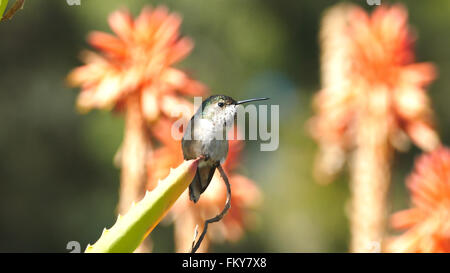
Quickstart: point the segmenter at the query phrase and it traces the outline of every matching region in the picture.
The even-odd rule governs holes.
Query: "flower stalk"
[[[151,149],[150,137],[147,132],[145,121],[141,109],[138,93],[129,97],[126,102],[125,122],[124,139],[121,152],[121,183],[119,197],[118,212],[122,214],[126,212],[131,204],[141,199],[145,191],[147,179],[146,174],[147,170],[146,168],[147,156]]]
[[[351,181],[350,185],[351,193],[351,210],[350,214],[352,235],[352,239],[350,245],[351,252],[366,252],[379,251],[384,234],[386,224],[387,210],[387,194],[390,182],[390,149],[387,134],[387,124],[378,122],[381,117],[376,117],[376,114],[370,113],[366,113],[360,122],[363,126],[358,129],[356,139],[358,148],[354,151],[351,166]]]

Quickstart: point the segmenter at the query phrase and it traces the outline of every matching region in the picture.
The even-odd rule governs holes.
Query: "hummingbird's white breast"
[[[211,160],[216,161],[220,161],[222,164],[227,155],[228,151],[228,141],[226,138],[226,129],[223,123],[218,122],[218,120],[212,120],[200,118],[195,118],[193,122],[188,123],[187,132],[192,131],[193,133],[191,137],[193,141],[190,142],[190,151],[197,155],[207,155]],[[194,126],[194,130],[191,130],[191,126]]]
[[[183,139],[183,145],[184,153],[193,158],[202,155],[208,156],[211,161],[223,163],[228,153],[228,147],[227,132],[232,126],[234,121],[234,117],[237,109],[235,105],[230,105],[224,108],[211,106],[204,110],[204,112],[198,111],[194,117],[189,123],[186,129]]]

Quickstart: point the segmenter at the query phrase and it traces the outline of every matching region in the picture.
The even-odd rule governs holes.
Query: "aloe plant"
[[[0,0],[0,21],[3,17],[3,14],[7,6],[8,2],[8,0]]]
[[[25,0],[17,0],[14,2],[6,13],[4,13],[8,4],[8,0],[0,0],[0,21],[5,21],[3,20],[11,19],[19,9],[23,8],[23,7]]]
[[[128,212],[124,216],[119,215],[115,224],[109,229],[104,229],[102,234],[96,243],[88,246],[85,252],[115,253],[122,252],[133,252],[161,220],[179,197],[189,185],[193,178],[197,169],[198,159],[194,160],[185,161],[175,169],[171,169],[170,174],[163,180],[159,182],[157,187],[151,192],[147,191],[144,198],[137,203],[132,205]]]

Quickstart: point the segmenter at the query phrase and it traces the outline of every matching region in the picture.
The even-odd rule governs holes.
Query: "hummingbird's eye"
[[[223,102],[219,102],[218,105],[219,107],[223,107],[224,105],[224,103]]]

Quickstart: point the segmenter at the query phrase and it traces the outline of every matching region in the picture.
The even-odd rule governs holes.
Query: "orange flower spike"
[[[411,194],[412,208],[398,212],[392,215],[391,220],[392,227],[396,229],[408,229],[404,234],[394,237],[388,240],[387,250],[391,252],[450,252],[450,149],[442,147],[437,149],[429,154],[423,155],[417,160],[412,174],[408,177],[407,182],[408,188]]]
[[[384,6],[377,7],[371,15],[359,7],[349,4],[340,4],[325,13],[321,30],[322,64],[322,88],[313,101],[317,114],[309,122],[312,135],[318,142],[320,151],[315,166],[315,176],[325,182],[330,181],[333,177],[344,165],[345,159],[350,158],[350,163],[352,198],[351,217],[352,223],[352,251],[365,252],[372,242],[381,242],[384,232],[386,209],[386,198],[390,180],[390,161],[394,149],[405,150],[409,139],[424,150],[429,151],[439,147],[440,140],[433,127],[433,112],[425,88],[436,76],[434,65],[427,63],[415,63],[413,50],[414,38],[408,24],[408,13],[402,5]]]
[[[176,96],[185,95],[204,95],[207,88],[202,84],[189,78],[185,72],[171,66],[182,60],[192,51],[193,43],[189,38],[180,37],[179,30],[181,23],[181,17],[174,13],[169,13],[166,7],[158,7],[153,10],[147,6],[134,21],[128,11],[124,10],[115,11],[108,18],[109,24],[115,35],[97,31],[90,33],[88,37],[88,43],[93,47],[99,50],[100,54],[88,53],[84,55],[82,59],[85,65],[75,69],[68,75],[68,83],[74,86],[81,86],[83,90],[78,100],[79,109],[88,110],[95,108],[111,108],[123,104],[123,100],[136,93],[140,98],[143,115],[148,122],[153,122],[158,119],[160,115],[167,115],[166,95]],[[169,103],[169,108],[173,109],[172,105],[173,99]]]
[[[431,150],[439,146],[440,140],[433,127],[432,120],[433,114],[425,88],[437,75],[435,67],[429,63],[414,63],[414,54],[413,50],[414,38],[407,23],[408,15],[404,7],[398,4],[391,7],[379,6],[370,17],[363,9],[350,5],[344,5],[330,11],[324,20],[321,34],[323,51],[322,64],[323,89],[318,93],[314,101],[317,114],[309,124],[313,137],[318,140],[324,153],[337,154],[350,150],[355,145],[354,134],[360,115],[367,106],[363,101],[372,100],[371,104],[380,105],[374,108],[386,109],[389,136],[395,139],[399,133],[404,133],[417,145],[427,151]],[[325,160],[331,157],[322,153],[323,160],[322,170],[339,170],[331,164],[342,166],[332,160]],[[394,143],[395,147],[403,147],[402,143]],[[408,139],[402,137],[403,142]]]
[[[407,13],[403,6],[397,5],[390,8],[382,6],[374,11],[370,18],[363,10],[357,9],[350,15],[353,19],[349,29],[349,34],[354,43],[352,71],[363,80],[365,84],[373,88],[380,85],[387,87],[389,91],[389,103],[393,106],[390,114],[393,121],[390,130],[394,131],[398,128],[406,131],[417,145],[426,150],[431,150],[439,145],[439,140],[436,134],[427,138],[431,141],[428,145],[415,136],[416,132],[410,129],[411,125],[417,122],[423,123],[432,131],[431,123],[432,113],[428,99],[423,88],[435,78],[436,74],[434,66],[429,63],[414,63],[413,43],[414,39],[407,23]]]

